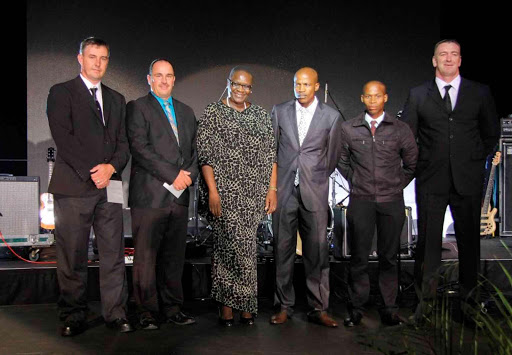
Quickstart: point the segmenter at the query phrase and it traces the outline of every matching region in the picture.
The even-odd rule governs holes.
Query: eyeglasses
[[[242,88],[243,90],[248,91],[252,90],[252,85],[246,85],[235,82],[229,79],[227,80],[230,82],[230,86],[234,89],[238,89]]]

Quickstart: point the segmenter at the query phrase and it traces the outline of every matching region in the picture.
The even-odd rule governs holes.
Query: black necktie
[[[101,106],[98,100],[97,101],[96,91],[98,90],[97,87],[92,87],[94,88],[90,88],[90,90],[94,98],[97,109],[102,120],[103,124],[105,124],[104,119],[102,113]]]
[[[444,86],[445,92],[444,100],[446,108],[450,114],[452,111],[452,105],[449,93],[449,89],[453,86],[449,85],[445,85],[447,86]]]

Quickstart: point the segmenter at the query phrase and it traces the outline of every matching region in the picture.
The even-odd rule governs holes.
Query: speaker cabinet
[[[0,212],[3,216],[0,219],[0,230],[5,237],[12,236],[25,236],[39,234],[39,183],[40,185],[39,177],[30,177],[0,176]]]
[[[350,257],[350,239],[351,237],[348,232],[346,216],[346,207],[337,207],[334,210],[334,240],[333,257],[340,259]],[[401,258],[411,258],[412,256],[411,246],[413,242],[412,231],[412,216],[411,207],[406,207],[405,212],[406,216],[400,238],[400,252]],[[375,232],[372,244],[372,248],[370,254],[370,259],[378,259],[377,248],[377,233],[375,229]]]
[[[504,138],[500,140],[500,149],[502,153],[502,159],[501,164],[499,167],[499,215],[500,219],[499,228],[499,236],[512,236],[512,138]]]

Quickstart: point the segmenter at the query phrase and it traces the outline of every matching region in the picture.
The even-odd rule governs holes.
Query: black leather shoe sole
[[[64,337],[70,337],[83,333],[86,329],[87,328],[85,324],[84,322],[84,324],[70,325],[65,325],[61,330],[61,335]]]
[[[196,320],[192,317],[187,316],[182,313],[178,313],[167,318],[166,322],[169,323],[173,323],[179,325],[188,325],[196,323]]]
[[[344,319],[344,325],[347,327],[352,327],[356,326],[360,324],[362,319],[362,314],[360,313],[355,313],[351,315]]]

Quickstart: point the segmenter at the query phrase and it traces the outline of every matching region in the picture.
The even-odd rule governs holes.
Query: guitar
[[[485,195],[484,200],[481,211],[480,231],[480,235],[483,236],[492,234],[496,229],[496,224],[494,218],[497,212],[497,208],[493,208],[491,211],[490,201],[493,188],[494,184],[496,167],[500,162],[501,156],[501,152],[496,152],[492,162],[492,165],[488,181]]]
[[[49,193],[43,193],[40,198],[41,203],[40,212],[41,223],[40,224],[42,228],[49,230],[55,230],[54,212],[53,195]],[[49,171],[49,177],[48,182],[50,182],[53,170],[53,165],[55,161],[55,148],[52,147],[48,148],[47,159]]]

